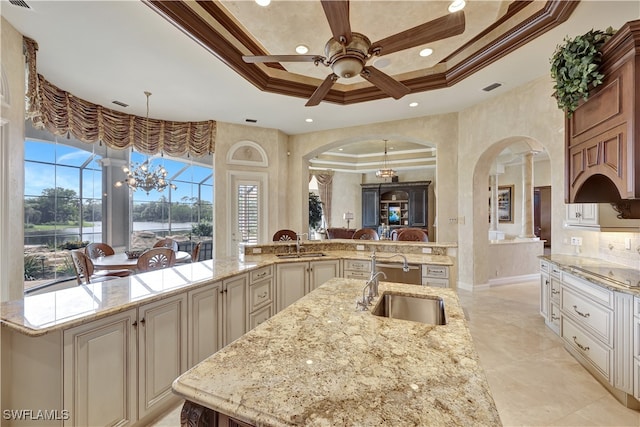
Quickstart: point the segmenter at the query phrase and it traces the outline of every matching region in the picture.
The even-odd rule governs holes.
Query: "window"
[[[24,241],[25,290],[45,282],[55,281],[76,276],[67,250],[78,248],[89,242],[101,240],[102,167],[98,162],[102,157],[92,152],[92,146],[88,145],[88,150],[54,142],[25,140]]]
[[[237,193],[238,231],[241,237],[241,242],[256,244],[258,241],[258,230],[259,224],[258,217],[259,197],[258,184],[241,184],[237,185]]]
[[[196,241],[204,239],[211,240],[212,232],[213,206],[213,172],[211,167],[196,164],[163,157],[151,158],[151,168],[161,166],[165,168],[169,182],[175,184],[177,188],[173,189],[168,186],[161,192],[153,190],[148,194],[143,190],[132,191],[132,213],[131,220],[133,233],[131,243],[131,248],[146,248],[152,245],[152,241],[144,237],[153,234],[151,238],[180,235],[184,240]],[[131,163],[140,163],[146,161],[146,156],[134,151],[131,155]]]

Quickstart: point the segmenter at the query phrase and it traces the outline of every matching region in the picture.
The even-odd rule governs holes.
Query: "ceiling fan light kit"
[[[248,63],[303,62],[313,62],[316,66],[320,64],[330,67],[332,71],[316,89],[305,105],[310,106],[318,105],[325,97],[339,78],[352,78],[359,75],[386,94],[396,99],[400,99],[411,91],[406,85],[376,68],[365,64],[372,58],[420,46],[463,33],[465,29],[465,14],[460,10],[464,5],[464,0],[455,0],[450,7],[460,7],[457,12],[448,14],[412,28],[400,32],[373,43],[363,34],[351,31],[349,16],[349,0],[320,0],[333,35],[325,45],[325,57],[314,55],[246,55],[241,58]]]

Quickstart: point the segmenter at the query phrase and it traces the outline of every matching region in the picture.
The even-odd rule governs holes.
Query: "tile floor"
[[[469,327],[493,394],[502,421],[505,426],[625,426],[640,427],[640,412],[628,409],[623,406],[564,350],[561,339],[546,327],[539,313],[539,285],[537,281],[495,287],[473,292],[459,291],[460,300],[469,318]],[[158,427],[179,426],[180,406],[153,425]]]

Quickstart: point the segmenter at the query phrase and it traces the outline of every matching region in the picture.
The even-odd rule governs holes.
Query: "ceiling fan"
[[[312,62],[330,67],[332,71],[314,92],[305,105],[310,106],[318,105],[324,98],[338,78],[351,78],[359,75],[393,98],[400,99],[411,91],[408,87],[374,67],[365,65],[371,58],[407,49],[464,33],[465,17],[463,11],[454,12],[372,43],[365,35],[351,31],[349,19],[349,0],[320,0],[332,32],[333,36],[325,45],[325,56],[315,55],[283,55],[243,56],[242,59],[247,63],[302,62]]]

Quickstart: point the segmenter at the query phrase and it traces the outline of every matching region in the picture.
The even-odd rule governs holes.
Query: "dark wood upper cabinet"
[[[599,203],[630,204],[629,200],[640,199],[640,19],[626,23],[602,48],[603,57],[602,70],[605,76],[603,83],[591,92],[587,101],[581,103],[572,116],[565,118],[565,156],[565,202],[570,203]]]
[[[376,184],[362,184],[362,228],[376,228],[384,224],[392,227],[416,227],[427,228],[429,223],[428,212],[428,187],[431,181],[419,181],[415,182],[396,182]]]

